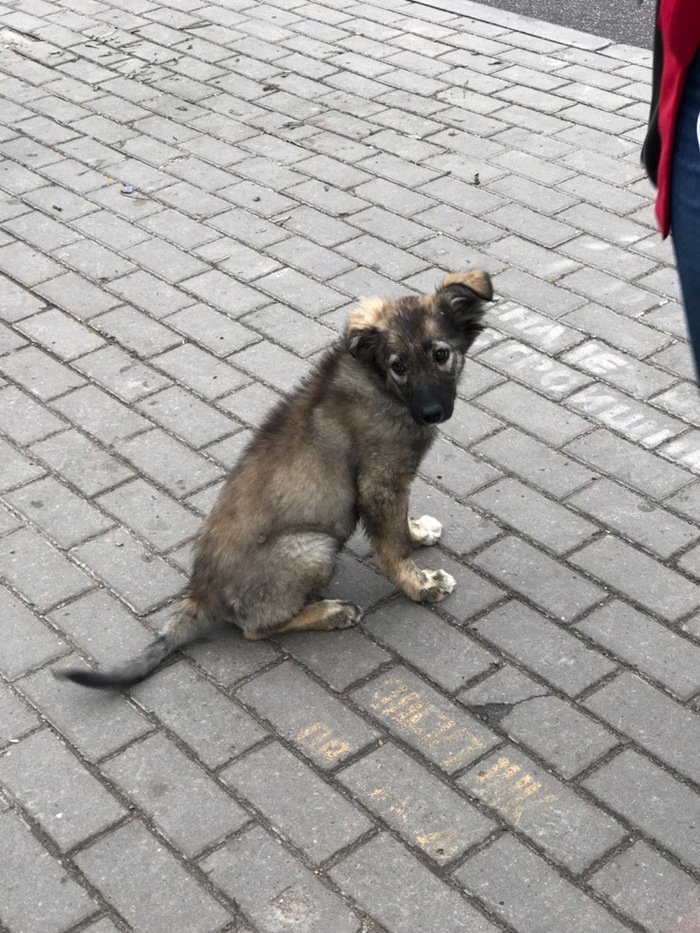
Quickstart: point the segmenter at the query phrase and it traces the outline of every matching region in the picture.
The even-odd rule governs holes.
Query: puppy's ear
[[[381,339],[381,332],[376,328],[357,328],[351,329],[348,327],[345,334],[345,342],[348,350],[354,357],[365,362],[373,362],[376,358],[377,352],[379,348]]]
[[[471,344],[484,326],[482,319],[484,313],[483,302],[492,300],[493,292],[491,280],[488,274],[480,270],[474,270],[469,272],[452,274],[447,276],[437,290],[436,297],[443,310],[455,323],[467,341],[467,347]]]
[[[353,356],[366,362],[371,362],[375,360],[381,343],[381,323],[384,311],[384,303],[378,299],[369,299],[361,302],[351,313],[348,320],[344,336],[346,347]]]

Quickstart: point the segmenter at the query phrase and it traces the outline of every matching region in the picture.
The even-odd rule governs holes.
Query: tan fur
[[[455,581],[446,572],[419,570],[411,556],[415,546],[436,543],[442,527],[427,515],[417,521],[408,517],[410,484],[435,435],[435,424],[450,417],[465,353],[480,328],[481,300],[491,296],[490,278],[481,271],[448,276],[433,294],[389,300],[363,300],[351,314],[342,340],[329,350],[309,379],[272,412],[231,474],[198,537],[191,580],[179,611],[144,657],[112,672],[68,671],[62,675],[91,686],[127,686],[147,676],[167,655],[219,618],[236,624],[250,640],[288,632],[348,627],[360,620],[361,610],[352,604],[319,598],[332,575],[336,554],[361,520],[386,574],[414,601],[437,602],[450,593]]]

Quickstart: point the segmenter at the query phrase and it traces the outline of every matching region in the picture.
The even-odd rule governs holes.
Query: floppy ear
[[[492,300],[493,294],[491,280],[488,274],[478,269],[465,273],[458,273],[447,276],[437,290],[436,296],[443,310],[454,322],[470,345],[484,326],[482,319],[484,313],[483,302]]]
[[[354,308],[348,319],[344,336],[346,347],[353,356],[366,362],[371,362],[375,360],[381,343],[381,324],[384,311],[384,302],[379,299],[365,299]]]
[[[380,330],[374,327],[366,328],[349,328],[346,330],[345,339],[346,345],[350,353],[356,358],[366,362],[371,362],[375,360],[380,345],[381,337]]]

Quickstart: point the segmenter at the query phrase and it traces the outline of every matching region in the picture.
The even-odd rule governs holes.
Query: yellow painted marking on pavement
[[[352,744],[334,735],[329,726],[322,722],[316,722],[298,734],[295,740],[306,745],[327,760],[333,761],[352,750]]]
[[[540,794],[543,785],[530,774],[524,771],[521,766],[512,762],[506,757],[500,757],[489,770],[478,774],[477,781],[483,788],[481,795],[486,802],[502,813],[504,817],[512,822],[517,823],[524,814],[552,802],[557,799],[557,794]]]

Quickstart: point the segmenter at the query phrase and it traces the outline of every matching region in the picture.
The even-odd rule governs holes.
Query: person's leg
[[[671,233],[676,259],[682,294],[696,366],[696,373],[700,375],[700,138],[700,52],[697,53],[688,74],[677,124],[672,171],[671,208]]]

